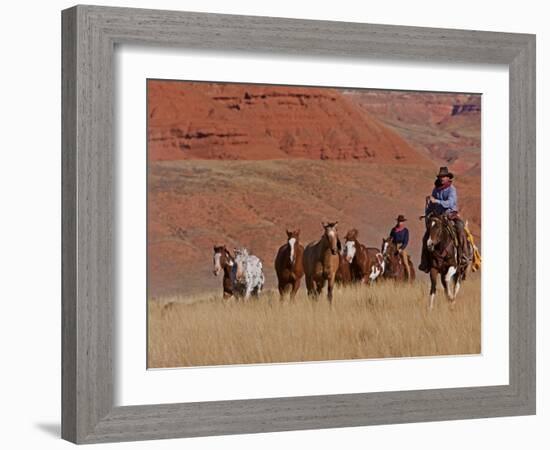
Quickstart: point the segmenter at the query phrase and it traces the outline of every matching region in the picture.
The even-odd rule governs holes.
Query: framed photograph
[[[62,436],[69,441],[83,443],[169,438],[535,414],[535,39],[534,35],[87,6],[76,6],[62,12],[63,160]]]

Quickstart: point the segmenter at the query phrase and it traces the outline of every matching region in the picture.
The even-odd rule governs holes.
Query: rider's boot
[[[459,262],[460,265],[467,265],[469,261],[469,256],[468,254],[469,252],[467,240],[463,234],[459,234],[458,237],[458,241],[459,246],[458,250]]]

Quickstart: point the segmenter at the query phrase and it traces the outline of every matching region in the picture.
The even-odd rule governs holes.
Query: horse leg
[[[248,300],[250,298],[252,291],[251,285],[249,284],[247,284],[244,296],[244,300]]]
[[[307,293],[309,297],[314,297],[315,295],[315,287],[313,279],[311,275],[306,275],[306,285]]]
[[[455,278],[456,277],[454,277],[457,272],[457,270],[454,266],[450,266],[447,271],[446,275],[445,276],[445,287],[447,295],[448,300],[452,303],[454,303],[454,287],[452,290],[451,287]]]
[[[434,306],[434,301],[436,292],[437,276],[437,270],[432,268],[430,271],[430,277],[431,285],[430,290],[429,305],[429,309],[432,310]]]
[[[311,298],[315,299],[313,300],[317,300],[319,299],[319,295],[322,289],[322,285],[320,285],[319,281],[315,279],[314,278],[312,282],[313,286],[313,287],[311,291]]]
[[[278,290],[280,295],[280,302],[283,302],[284,298],[285,290],[286,286],[284,283],[280,282],[279,282],[278,286]]]
[[[461,282],[460,284],[461,277],[457,276],[455,277],[454,294],[453,294],[455,301],[456,299],[456,298],[460,289]]]
[[[252,295],[257,301],[259,298],[262,290],[262,286],[261,285],[257,285],[252,291]]]
[[[224,277],[222,283],[223,294],[223,298],[226,300],[232,297],[233,295],[233,284],[230,278],[224,274]]]
[[[233,296],[233,285],[229,279],[224,278],[223,281],[222,287],[223,291],[223,298],[227,300]]]
[[[330,276],[328,280],[327,293],[327,297],[329,301],[329,302],[332,306],[333,294],[333,290],[335,278],[335,276]]]
[[[411,261],[409,259],[409,263],[411,271],[411,282],[414,282],[416,277],[415,271]]]
[[[295,300],[295,297],[300,286],[300,280],[298,279],[299,280],[294,280],[294,282],[292,285],[292,289],[290,295],[290,300],[293,301]]]
[[[324,288],[325,279],[322,272],[318,271],[314,274],[313,278],[316,292],[316,296],[319,296],[322,292],[323,286]]]
[[[321,295],[323,288],[324,288],[325,280],[326,279],[322,278],[320,279],[315,281],[316,285],[316,290],[317,296]]]
[[[447,280],[444,274],[442,272],[440,275],[442,285],[447,298],[449,298],[449,289]]]

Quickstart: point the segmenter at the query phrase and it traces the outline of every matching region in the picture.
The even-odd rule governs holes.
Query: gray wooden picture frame
[[[76,443],[87,443],[280,431],[535,414],[535,35],[319,21],[87,6],[78,6],[62,11],[62,419],[62,437]],[[296,397],[153,405],[113,406],[114,266],[113,255],[114,233],[114,117],[113,56],[116,44],[130,43],[183,48],[337,57],[402,59],[420,61],[504,64],[509,67],[510,105],[510,175],[509,384],[497,386]]]

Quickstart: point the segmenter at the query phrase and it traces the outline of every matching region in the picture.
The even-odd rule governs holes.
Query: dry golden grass
[[[149,368],[332,360],[443,355],[478,354],[481,350],[481,322],[480,277],[471,275],[463,285],[455,306],[451,309],[439,285],[435,308],[431,311],[427,310],[428,284],[425,280],[409,285],[386,282],[372,287],[340,287],[336,289],[332,308],[323,295],[317,302],[308,298],[303,285],[294,302],[279,302],[278,294],[267,290],[258,301],[221,300],[219,293],[188,298],[149,299],[148,312],[148,364]]]

